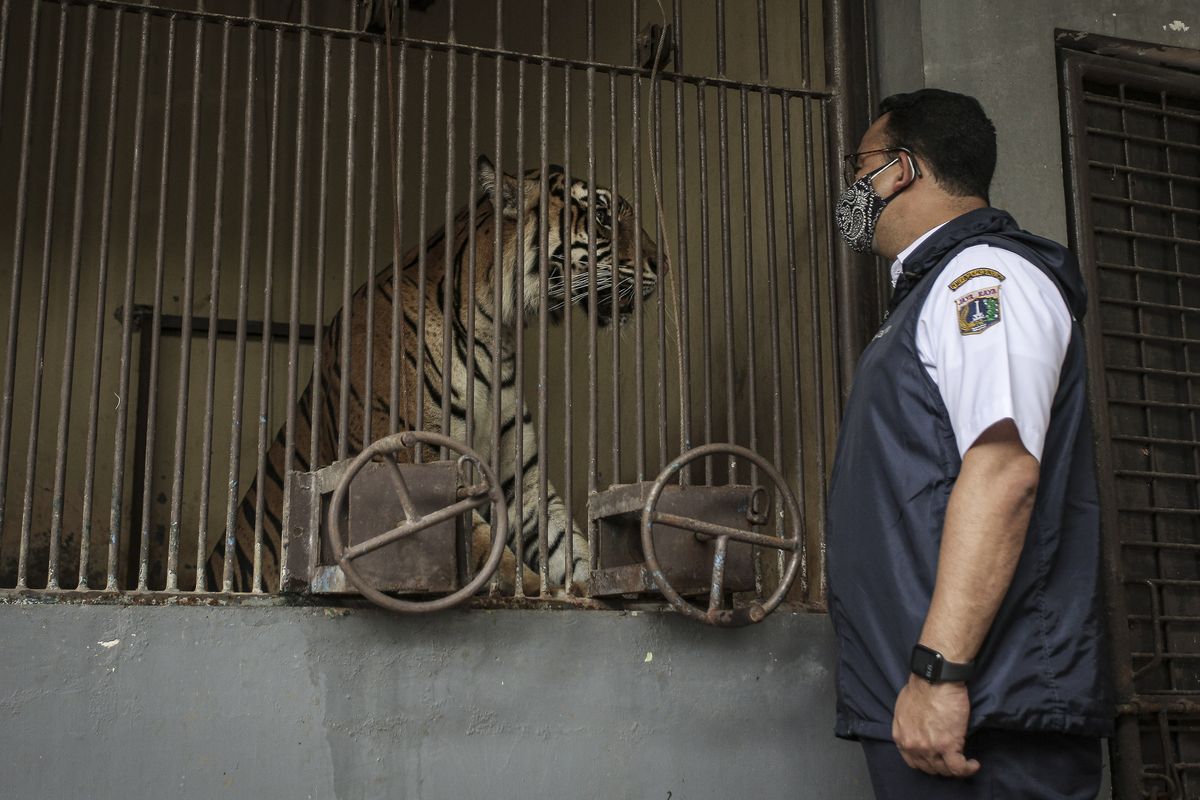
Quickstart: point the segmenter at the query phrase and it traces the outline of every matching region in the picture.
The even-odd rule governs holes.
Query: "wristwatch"
[[[912,673],[931,683],[960,682],[965,682],[972,676],[975,662],[957,663],[946,660],[940,652],[920,644],[916,644],[913,649],[910,664]]]

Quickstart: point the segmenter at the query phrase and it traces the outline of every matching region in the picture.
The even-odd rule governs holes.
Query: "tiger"
[[[398,285],[401,314],[405,405],[398,410],[399,430],[414,429],[417,420],[415,371],[421,362],[424,382],[423,428],[466,441],[468,350],[474,352],[474,404],[477,441],[492,441],[493,353],[498,355],[500,380],[500,479],[509,510],[509,537],[499,569],[501,588],[511,591],[518,579],[527,595],[539,591],[538,514],[540,462],[533,418],[527,406],[517,404],[514,329],[535,320],[541,309],[541,248],[544,238],[548,249],[548,319],[560,323],[566,303],[588,308],[592,279],[589,274],[588,201],[594,200],[596,317],[598,325],[624,324],[634,312],[639,288],[644,299],[653,293],[660,277],[657,244],[636,220],[632,204],[610,190],[568,175],[561,166],[548,164],[544,199],[539,168],[524,171],[522,180],[497,170],[486,154],[477,158],[478,191],[474,203],[474,271],[469,261],[471,207],[463,206],[453,219],[452,259],[447,270],[444,226],[402,256],[399,277],[391,264],[353,292],[350,308],[350,366],[342,362],[342,308],[323,331],[318,409],[314,409],[314,384],[311,379],[296,406],[292,468],[308,472],[337,461],[341,381],[350,380],[346,458],[366,448],[364,411],[369,397],[372,438],[390,431],[392,315]],[[238,506],[229,589],[236,592],[276,592],[279,586],[287,427],[280,427],[267,454],[264,472],[260,585],[253,585],[258,480],[252,481]],[[547,479],[548,578],[553,586],[584,585],[590,560],[588,540],[568,514],[555,486]],[[491,546],[491,524],[478,512],[473,513],[469,556],[476,571],[484,564]],[[218,536],[204,570],[208,588],[223,589],[225,536]],[[450,358],[443,360],[443,295],[446,280],[451,282]],[[420,292],[419,263],[425,257],[423,360],[417,358]],[[500,223],[502,300],[496,309],[494,244],[496,225]],[[450,369],[450,424],[442,420],[443,365]],[[514,455],[516,436],[522,440],[521,507],[515,505],[517,474]],[[373,375],[370,392],[363,386],[367,337],[371,336]],[[310,463],[309,444],[315,417],[318,436],[318,463]],[[468,330],[469,293],[473,286],[475,316],[473,340]],[[368,292],[374,292],[373,329],[366,331]],[[517,565],[514,554],[516,536],[521,537],[524,564]],[[569,207],[569,242],[563,242],[564,214]],[[567,564],[565,538],[571,536],[571,564]],[[544,202],[547,230],[540,230]],[[511,290],[520,274],[520,293]],[[519,220],[523,247],[517,247]]]

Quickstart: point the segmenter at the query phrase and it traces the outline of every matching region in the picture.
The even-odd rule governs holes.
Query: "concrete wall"
[[[0,794],[6,797],[193,798],[233,797],[440,800],[567,797],[617,800],[733,798],[847,800],[871,796],[859,747],[832,739],[831,633],[825,616],[777,614],[757,627],[735,631],[714,630],[662,613],[458,612],[423,618],[402,618],[371,610],[264,607],[218,608],[10,605],[0,607],[0,673],[9,676],[0,690]]]
[[[927,86],[959,91],[977,96],[997,127],[1000,155],[992,195],[993,204],[1009,210],[1027,229],[1065,242],[1066,232],[1057,77],[1055,67],[1054,30],[1061,28],[1179,47],[1200,48],[1200,7],[1192,0],[1017,0],[1002,3],[979,0],[878,0],[876,4],[876,33],[880,96]]]

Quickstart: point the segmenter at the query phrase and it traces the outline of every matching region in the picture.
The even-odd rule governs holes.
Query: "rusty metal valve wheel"
[[[674,459],[657,477],[644,504],[641,521],[641,537],[646,566],[654,583],[672,606],[685,616],[706,624],[722,627],[738,627],[760,622],[784,599],[804,561],[803,522],[795,497],[780,474],[771,463],[753,451],[736,445],[716,443],[694,448]],[[790,537],[781,538],[737,529],[692,518],[657,511],[656,506],[663,490],[674,475],[692,461],[720,454],[732,454],[752,462],[777,485],[790,521]],[[684,599],[668,582],[657,559],[652,534],[652,527],[655,522],[694,531],[699,537],[716,539],[708,608],[703,610]],[[730,540],[791,552],[777,588],[767,599],[742,608],[722,608],[724,570],[727,547]]]
[[[355,457],[336,486],[328,512],[328,531],[334,558],[348,580],[364,597],[385,608],[403,613],[424,613],[442,610],[458,605],[478,592],[491,577],[500,563],[507,539],[508,511],[500,484],[492,470],[478,454],[458,441],[436,433],[408,431],[384,437],[377,440]],[[481,507],[490,502],[493,506],[495,532],[488,558],[482,569],[464,586],[449,595],[426,601],[403,600],[389,596],[371,585],[352,564],[354,560],[406,537]],[[421,444],[445,448],[460,454],[460,466],[469,461],[483,477],[483,481],[460,490],[461,500],[435,512],[422,516],[416,511],[406,482],[394,457],[394,452]],[[366,464],[380,455],[389,464],[405,519],[391,530],[353,546],[345,546],[340,514],[353,479]]]

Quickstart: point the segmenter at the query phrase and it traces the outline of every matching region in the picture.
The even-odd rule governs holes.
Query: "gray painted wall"
[[[1200,49],[1200,4],[1192,0],[1025,0],[876,0],[876,33],[880,96],[927,86],[964,92],[978,97],[998,128],[999,156],[992,203],[1008,210],[1027,228],[1063,242],[1066,236],[1058,93],[1054,48],[1054,28],[1063,28],[1147,42]]]
[[[777,613],[757,627],[734,631],[707,629],[671,614],[549,611],[455,612],[423,618],[402,618],[371,610],[270,607],[218,608],[12,605],[0,607],[0,674],[7,676],[0,692],[0,795],[7,797],[174,798],[240,797],[453,799],[565,797],[644,800],[724,798],[862,798],[871,796],[860,749],[832,738],[832,636],[826,616]]]

